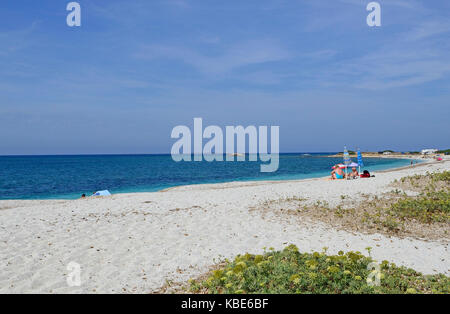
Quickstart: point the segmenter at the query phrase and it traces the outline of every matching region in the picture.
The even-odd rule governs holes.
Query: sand
[[[330,253],[353,250],[364,252],[366,247],[372,247],[372,256],[379,261],[386,260],[415,269],[426,274],[442,273],[450,275],[450,258],[447,241],[428,241],[409,238],[402,239],[375,234],[360,234],[334,229],[325,224],[278,217],[274,212],[263,218],[259,212],[250,209],[265,201],[289,197],[301,197],[310,200],[326,200],[331,205],[339,203],[341,195],[380,194],[391,190],[390,184],[393,180],[409,175],[435,171],[450,170],[450,161],[439,162],[388,172],[375,173],[376,178],[346,181],[331,181],[320,179],[274,182],[235,182],[231,183],[185,186],[154,193],[139,193],[115,195],[111,197],[75,200],[35,201],[0,201],[0,293],[149,293],[157,290],[168,282],[182,282],[202,274],[222,258],[231,258],[240,253],[262,253],[264,247],[280,249],[291,243],[297,245],[301,251],[309,252],[327,247]],[[72,261],[81,265],[81,286],[69,286],[66,281],[68,273],[67,267]]]

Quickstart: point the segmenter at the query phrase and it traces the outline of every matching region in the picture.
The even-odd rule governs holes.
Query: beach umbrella
[[[357,154],[357,159],[359,168],[359,172],[361,171],[361,167],[364,167],[362,156],[360,149],[358,149]]]
[[[338,164],[339,168],[349,168],[358,167],[358,164],[354,162],[351,162],[351,163],[347,165],[343,164],[339,164],[339,166]]]
[[[351,160],[348,152],[346,147],[344,147],[343,160],[345,165],[347,165],[351,164],[352,161]],[[347,174],[346,170],[345,173]]]

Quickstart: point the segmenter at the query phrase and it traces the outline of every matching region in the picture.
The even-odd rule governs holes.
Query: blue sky
[[[315,151],[341,151],[344,145],[351,149],[376,150],[384,149],[417,150],[426,147],[450,148],[450,129],[448,124],[450,103],[450,1],[388,0],[379,1],[382,8],[382,27],[372,29],[366,25],[366,5],[371,1],[355,0],[258,0],[223,1],[209,0],[154,0],[150,1],[80,0],[83,26],[73,29],[66,25],[66,1],[3,0],[0,5],[0,154],[164,153],[168,153],[174,140],[170,139],[171,129],[177,125],[193,125],[193,117],[202,117],[204,125],[280,125],[280,150],[286,152]]]

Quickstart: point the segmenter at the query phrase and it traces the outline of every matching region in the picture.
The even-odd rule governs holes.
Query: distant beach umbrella
[[[344,148],[344,152],[343,157],[344,164],[348,165],[349,164],[352,162],[348,152],[346,148]]]
[[[348,166],[352,162],[350,158],[349,154],[346,147],[344,147],[344,151],[343,156],[344,164]],[[347,168],[346,166],[345,168],[345,173],[347,174],[346,170]]]
[[[364,165],[361,152],[360,149],[358,149],[357,154],[357,159],[359,168],[359,172],[361,172],[361,167],[364,167]]]
[[[360,149],[358,149],[357,154],[357,158],[358,164],[360,167],[364,167],[362,156]]]

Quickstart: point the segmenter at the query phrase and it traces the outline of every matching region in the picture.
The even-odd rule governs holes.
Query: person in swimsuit
[[[333,172],[332,170],[331,175],[332,179],[344,179],[344,177],[345,177],[343,172],[342,169],[340,169],[338,165],[335,165],[333,168]]]
[[[349,177],[355,178],[359,177],[359,174],[355,166],[354,168],[353,166],[352,171],[349,175]]]

